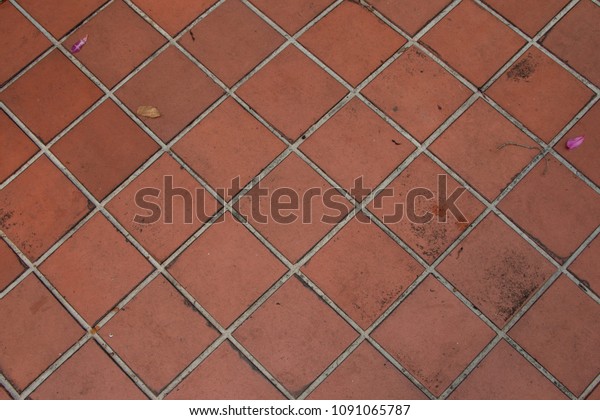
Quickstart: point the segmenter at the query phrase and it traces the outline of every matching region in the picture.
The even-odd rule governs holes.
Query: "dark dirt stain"
[[[8,225],[8,222],[12,217],[14,213],[13,211],[4,212],[3,210],[0,210],[0,228],[5,229],[6,229],[13,225]]]
[[[195,42],[196,39],[194,34],[192,30],[190,30],[189,33],[193,42]]]
[[[91,202],[93,201],[87,200],[87,206],[88,210],[92,211],[93,210],[94,210],[96,206]]]
[[[394,106],[392,109],[393,112],[398,112],[399,109],[398,106]]]
[[[527,57],[520,61],[509,70],[507,74],[507,77],[515,81],[526,80],[530,78],[536,70],[537,64],[531,54],[528,54]]]
[[[401,145],[401,142],[398,141],[394,139],[391,139],[392,143],[393,143],[398,146]]]

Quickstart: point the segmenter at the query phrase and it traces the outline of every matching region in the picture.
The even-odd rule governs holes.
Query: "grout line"
[[[580,397],[580,399],[584,400],[588,398],[592,392],[596,389],[596,387],[600,386],[600,375],[599,373],[596,377],[590,384],[583,392]]]
[[[0,371],[0,387],[3,387],[9,395],[13,400],[17,400],[21,399],[19,394],[17,391],[10,382],[6,379],[4,375]]]

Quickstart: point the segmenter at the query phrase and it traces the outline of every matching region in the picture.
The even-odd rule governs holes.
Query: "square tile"
[[[285,386],[292,395],[299,396],[351,343],[357,337],[357,333],[347,324],[313,292],[294,277],[289,280],[256,311],[234,334],[235,338],[279,381]]]
[[[369,205],[369,209],[417,253],[429,263],[433,263],[462,233],[478,216],[483,210],[483,206],[472,194],[465,190],[439,166],[428,157],[421,155],[414,161]]]
[[[438,14],[447,6],[452,2],[449,0],[430,0],[426,1],[418,0],[369,0],[368,2],[394,23],[411,35],[415,34]]]
[[[517,185],[499,205],[499,209],[503,212],[525,231],[558,261],[564,262],[594,230],[598,225],[598,214],[600,214],[600,197],[589,187],[575,175],[553,158],[548,158],[546,163],[542,161]]]
[[[449,399],[462,400],[552,400],[567,399],[567,397],[523,357],[510,346],[506,341],[502,340],[468,376],[451,395]]]
[[[600,261],[597,257],[600,253],[600,236],[597,236],[583,251],[569,267],[569,269],[573,274],[589,288],[599,295],[600,295]]]
[[[277,156],[285,150],[285,145],[263,125],[237,103],[234,99],[228,98],[174,145],[173,149],[188,165],[214,188],[219,190],[219,194],[229,200],[272,162]],[[238,177],[239,185],[235,184]]]
[[[21,262],[19,258],[12,250],[7,243],[0,239],[0,265],[3,269],[0,273],[0,292],[16,279],[26,268]]]
[[[154,153],[159,149],[158,145],[111,101],[111,100],[107,100],[97,108],[64,136],[61,140],[52,147],[52,151],[78,179],[98,200],[102,200],[124,181]]]
[[[161,27],[172,36],[174,36],[187,26],[214,4],[218,0],[196,0],[192,2],[188,0],[173,0],[166,2],[163,0],[134,0],[133,2]]]
[[[427,397],[369,343],[363,342],[354,352],[321,383],[317,389],[310,394],[309,399],[320,400],[419,400]]]
[[[169,142],[180,132],[222,95],[223,91],[203,72],[183,54],[174,47],[169,47],[117,91],[117,96],[134,112],[141,106],[147,105],[156,107],[162,115],[157,119],[142,118],[144,123],[165,142]]]
[[[461,242],[460,246],[447,256],[438,268],[438,272],[454,285],[460,292],[497,325],[502,328],[527,301],[532,294],[554,274],[556,268],[523,239],[496,216],[492,214],[487,217]]]
[[[114,227],[102,214],[96,214],[41,265],[40,270],[59,292],[90,325],[94,325],[152,271],[153,267],[149,263]]]
[[[169,269],[172,274],[210,314],[226,328],[236,319],[287,271],[286,267],[272,254],[240,223],[228,212],[225,217],[220,219],[205,232],[181,254]]]
[[[0,302],[0,340],[2,347],[0,354],[0,368],[3,374],[19,392],[25,388],[79,339],[84,335],[84,331],[32,273],[5,296]]]
[[[489,201],[493,201],[532,160],[540,151],[537,144],[525,134],[484,101],[479,99],[428,148],[462,177]],[[509,145],[515,143],[526,147]]]
[[[469,89],[463,85],[449,73],[431,59],[414,47],[411,47],[369,84],[363,89],[362,93],[379,107],[391,118],[403,127],[418,140],[422,142],[428,138],[439,126],[467,100],[471,93]]]
[[[509,332],[510,336],[514,339],[534,358],[578,397],[600,372],[600,356],[597,350],[600,345],[600,338],[597,327],[600,322],[600,307],[565,276],[561,276],[556,282]]]
[[[417,277],[423,271],[423,267],[379,228],[372,223],[363,223],[354,218],[339,232],[311,259],[301,269],[329,297],[362,328],[366,329],[385,312]]]
[[[289,259],[293,262],[297,261],[305,254],[350,211],[351,205],[319,175],[296,155],[291,154],[239,201],[239,212],[272,244]]]
[[[536,48],[532,46],[522,57],[515,62],[486,92],[490,97],[544,141],[549,143],[558,133],[584,106],[593,96],[593,92],[551,59]]]
[[[169,156],[163,155],[107,204],[107,208],[143,247],[159,261],[164,261],[211,217],[217,210],[217,202],[190,174]]]
[[[306,130],[323,116],[340,100],[348,93],[346,89],[295,47],[288,47],[245,83],[237,92],[243,100],[292,142],[298,139]]]
[[[88,201],[85,197],[46,157],[41,157],[4,188],[0,193],[0,228],[31,261],[36,260],[89,212]]]
[[[250,1],[271,19],[290,34],[294,34],[316,17],[330,5],[335,0],[286,0],[285,2],[268,0],[252,0]]]
[[[33,156],[39,149],[28,137],[10,118],[4,111],[0,111],[0,126],[3,128],[0,131],[0,150],[9,151],[11,153],[2,153],[0,163],[0,183],[4,181],[15,172]]]
[[[369,193],[361,192],[355,182],[356,178],[361,178],[363,187],[372,190],[377,186],[413,152],[415,148],[408,140],[357,98],[354,98],[322,126],[305,142],[299,147],[305,154],[355,198],[361,201]]]
[[[113,87],[167,41],[135,12],[122,1],[115,1],[104,9],[87,23],[80,27],[62,43],[68,49],[85,36],[89,36],[87,44],[76,56],[85,66],[109,88]]]
[[[354,86],[359,84],[385,61],[395,53],[407,40],[393,30],[360,4],[349,2],[343,2],[304,34],[299,41],[328,66]]]
[[[246,357],[226,341],[204,361],[168,395],[166,399],[173,400],[278,400],[283,399],[283,395],[258,371]]]
[[[100,330],[99,334],[123,360],[142,380],[153,392],[158,393],[168,384],[213,342],[218,336],[217,332],[164,277],[160,276],[145,288]]]
[[[102,92],[73,64],[59,51],[55,50],[11,85],[0,95],[0,99],[17,115],[40,140],[47,143],[102,96]]]
[[[431,275],[371,334],[387,351],[436,396],[441,395],[444,391],[494,337],[494,332]]]
[[[423,42],[432,48],[439,56],[443,60],[476,85],[482,86],[525,44],[525,40],[496,18],[471,0],[467,0],[459,4],[422,38]]]
[[[215,10],[197,24],[180,40],[181,44],[228,86],[232,86],[247,74],[279,46],[285,39],[239,0],[227,0]]]
[[[29,396],[34,400],[143,400],[147,398],[125,374],[94,341],[90,340],[63,364]]]
[[[532,37],[536,35],[561,9],[569,3],[569,0],[485,0],[483,1],[493,8],[500,14],[527,34]]]

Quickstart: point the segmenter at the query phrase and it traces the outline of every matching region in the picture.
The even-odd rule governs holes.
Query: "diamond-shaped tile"
[[[100,330],[100,335],[124,361],[156,394],[171,381],[217,338],[218,334],[178,291],[168,283],[164,277],[159,276],[143,290]]]
[[[545,142],[549,142],[583,107],[593,97],[593,92],[550,58],[534,47],[532,47],[519,59],[487,90],[487,94],[495,101]]]
[[[71,130],[56,144],[52,147],[52,151],[79,180],[97,199],[102,200],[136,170],[147,159],[158,150],[158,146],[109,99],[96,109]]]
[[[256,6],[271,19],[290,34],[294,34],[316,17],[331,4],[333,3],[333,0],[313,0],[309,1],[303,0],[286,0],[285,2],[268,0],[252,0],[251,2]]]
[[[78,0],[61,0],[57,2],[51,2],[35,0],[20,0],[19,4],[23,6],[36,20],[56,38],[60,38],[84,20],[107,1],[105,0],[88,0],[84,1]]]
[[[26,126],[46,144],[76,118],[100,98],[101,92],[86,76],[59,51],[55,50],[17,80],[2,93],[0,97],[17,116]]]
[[[375,349],[369,343],[362,343],[331,375],[314,391],[310,394],[309,399],[326,400],[415,400],[426,399],[425,395]]]
[[[347,324],[315,294],[311,291],[297,278],[293,277],[289,280],[256,311],[234,334],[235,338],[279,381],[295,396],[300,395],[318,375],[322,373],[351,343],[357,337],[357,333]]]
[[[322,248],[302,269],[337,305],[364,329],[368,328],[406,289],[416,278],[423,271],[423,267],[373,223],[362,223],[354,218]]]
[[[442,263],[438,268],[439,273],[448,280],[479,309],[497,325],[501,327],[526,303],[529,298],[555,271],[555,267],[496,216],[490,215],[480,223]]]
[[[153,270],[151,265],[110,223],[103,215],[96,214],[41,265],[41,270],[46,277],[89,324],[93,325],[122,299]]]
[[[0,302],[0,340],[2,350],[0,354],[0,370],[17,389],[21,391],[57,359],[85,333],[32,273],[5,296]]]
[[[241,98],[245,101],[257,112],[291,141],[297,140],[311,125],[315,123],[323,116],[340,100],[347,94],[346,89],[295,47],[288,47],[245,83],[238,91]]]
[[[87,343],[62,365],[31,394],[30,398],[34,400],[139,400],[147,398],[95,342],[92,340]]]
[[[569,267],[570,271],[577,276],[580,281],[585,282],[587,286],[598,294],[600,294],[600,261],[597,257],[600,253],[600,236],[597,236]]]
[[[369,3],[382,13],[389,19],[404,30],[413,35],[418,31],[452,2],[449,0],[430,0],[426,1],[418,0],[368,0]]]
[[[598,225],[598,214],[600,214],[600,197],[587,185],[554,158],[547,158],[547,162],[541,161],[508,195],[498,206],[501,210],[558,260],[564,262],[575,250],[593,231]]]
[[[590,383],[600,372],[600,356],[597,351],[600,346],[600,336],[597,331],[600,320],[600,307],[565,276],[561,276],[556,282],[509,332],[510,336],[514,339],[534,358],[578,397]]]
[[[163,0],[134,0],[133,3],[135,4],[161,27],[173,36],[190,24],[198,17],[214,4],[218,0],[196,0],[192,2],[188,0],[170,0],[168,3]]]
[[[493,8],[499,13],[530,36],[536,35],[569,1],[567,0],[485,0],[483,1]]]
[[[207,310],[226,328],[287,271],[285,266],[272,254],[240,223],[228,213],[198,238],[174,263],[169,270],[203,307]]]
[[[20,129],[9,117],[4,111],[0,111],[0,126],[3,128],[0,131],[0,150],[9,150],[11,153],[3,153],[0,162],[0,183],[4,181],[25,163],[29,159],[36,153],[38,149],[34,143]]]
[[[411,47],[362,91],[365,96],[379,107],[389,116],[414,136],[418,141],[423,141],[439,127],[470,95],[470,91],[449,73],[415,47]]]
[[[224,198],[229,199],[249,182],[285,149],[285,145],[280,141],[263,125],[232,99],[228,98],[181,139],[173,148],[190,166],[197,173],[219,192]],[[239,177],[239,186],[233,181]]]
[[[259,372],[255,368],[247,358],[232,346],[229,342],[225,342],[204,361],[168,395],[167,399],[188,400],[276,400],[283,399],[282,394]]]
[[[402,134],[400,134],[358,99],[354,98],[314,133],[300,148],[306,154],[322,169],[346,190],[353,194],[358,200],[362,200],[366,194],[359,192],[358,188],[353,192],[356,179],[361,176],[364,189],[373,189],[379,184],[415,149]]]
[[[188,125],[222,95],[223,91],[203,72],[182,53],[174,47],[169,47],[125,84],[122,88],[117,91],[117,95],[134,113],[140,106],[147,105],[156,107],[162,115],[159,119],[143,118],[144,123],[164,141],[169,142],[184,128]]]
[[[488,80],[524,45],[525,40],[489,13],[472,1],[468,0],[461,3],[447,15],[422,38],[423,42],[432,48],[447,63],[476,85],[481,86]]]
[[[482,100],[478,100],[428,148],[489,200],[494,200],[512,181],[515,176],[541,151],[537,148],[537,144],[490,106]],[[515,146],[510,143],[515,143],[526,147]]]
[[[350,2],[343,2],[308,31],[300,38],[300,42],[304,45],[328,66],[350,83],[355,86],[361,82],[397,51],[406,41],[403,37],[386,25],[361,5]]]
[[[501,341],[469,375],[451,395],[449,399],[466,400],[551,400],[566,399],[565,395],[509,345],[505,341]]]
[[[160,261],[164,260],[189,238],[193,233],[217,211],[217,202],[198,182],[169,156],[163,155],[106,205],[106,207],[146,250]]]
[[[430,275],[383,323],[372,335],[384,348],[437,397],[441,394],[492,339],[494,335],[493,331],[442,285]]]
[[[77,54],[77,58],[108,87],[111,88],[115,85],[167,41],[126,4],[117,0],[104,9],[65,40],[63,44],[66,48],[70,48],[76,42],[87,35],[89,40],[85,47]]]
[[[0,228],[30,259],[34,260],[38,258],[81,219],[88,213],[88,202],[82,194],[46,157],[41,157],[3,189],[0,193]]]
[[[469,225],[483,211],[483,205],[468,191],[460,190],[460,185],[428,157],[421,155],[392,182],[369,206],[375,215],[381,220],[416,252],[427,261],[433,263],[446,249]],[[415,191],[420,195],[414,196]]]
[[[21,274],[25,268],[18,257],[4,241],[0,240],[0,265],[3,269],[0,273],[0,292]]]
[[[196,25],[181,39],[180,43],[227,85],[232,86],[262,61],[284,41],[283,37],[279,34],[251,10],[238,0],[227,0],[214,11]]]

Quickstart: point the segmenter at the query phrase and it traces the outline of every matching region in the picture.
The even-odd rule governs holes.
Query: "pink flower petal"
[[[86,43],[88,38],[88,35],[85,36],[85,37],[78,41],[72,46],[70,50],[72,53],[76,53],[80,51]]]
[[[579,136],[568,140],[566,144],[567,149],[571,150],[575,149],[579,147],[584,143],[585,137],[583,136]]]

